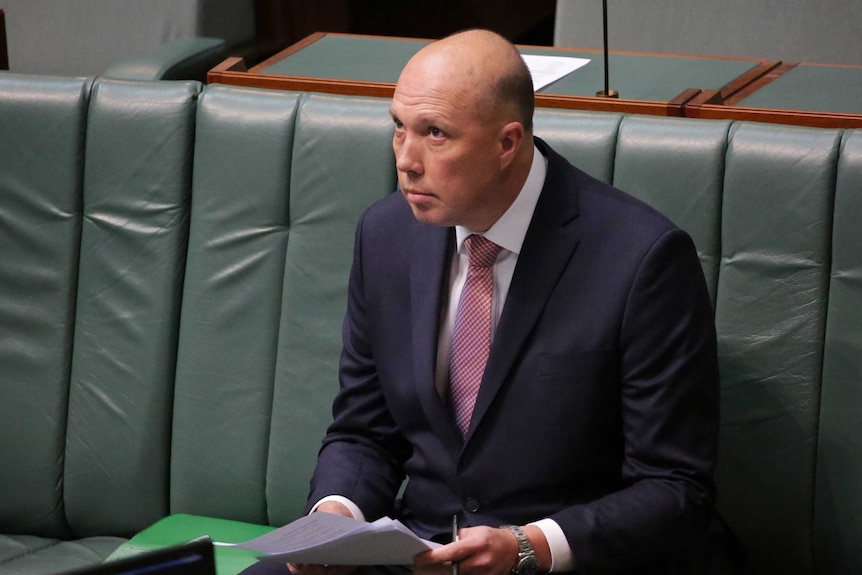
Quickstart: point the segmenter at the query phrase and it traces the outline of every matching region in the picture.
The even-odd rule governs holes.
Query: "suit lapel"
[[[577,194],[569,180],[570,168],[564,159],[538,141],[539,147],[548,158],[548,170],[545,183],[521,250],[492,347],[467,436],[468,441],[499,391],[550,297],[578,244],[574,222],[578,215]]]
[[[417,223],[416,232],[413,237],[410,271],[411,291],[411,329],[414,376],[417,393],[428,420],[439,438],[452,452],[461,450],[461,440],[453,419],[435,387],[436,362],[441,309],[444,302],[444,297],[448,296],[447,283],[454,238],[453,229]]]

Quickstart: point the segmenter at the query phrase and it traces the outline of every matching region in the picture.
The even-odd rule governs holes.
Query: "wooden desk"
[[[705,91],[690,100],[685,109],[685,116],[703,118],[725,118],[830,128],[862,128],[862,66],[839,66],[787,63],[779,66],[745,87],[729,98],[723,98],[713,92]]]
[[[589,64],[536,93],[536,106],[672,116],[683,116],[685,103],[706,89],[728,98],[779,65],[777,61],[613,52],[609,56],[611,88],[620,91],[620,99],[596,97],[595,93],[604,87],[604,64],[602,51],[520,46],[521,53],[589,58]],[[209,72],[208,82],[265,88],[385,97],[392,97],[400,70],[413,55],[431,41],[414,39],[317,32],[248,70],[242,58],[230,58]]]

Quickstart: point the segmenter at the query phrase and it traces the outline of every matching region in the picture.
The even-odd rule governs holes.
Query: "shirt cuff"
[[[313,506],[309,514],[315,512],[322,503],[329,501],[334,501],[342,504],[350,511],[353,516],[353,518],[361,521],[365,521],[364,515],[357,505],[347,498],[339,495],[331,495],[322,498]]]
[[[550,572],[560,572],[573,571],[575,568],[575,559],[564,533],[558,523],[551,519],[546,518],[529,524],[537,527],[541,530],[547,541],[550,549],[552,562],[550,568]]]

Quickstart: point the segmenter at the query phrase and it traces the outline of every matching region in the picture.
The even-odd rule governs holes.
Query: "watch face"
[[[517,571],[518,575],[533,575],[536,573],[538,565],[537,561],[534,555],[531,554],[526,556],[521,559],[518,565]]]

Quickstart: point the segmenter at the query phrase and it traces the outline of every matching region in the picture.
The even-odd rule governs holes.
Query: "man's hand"
[[[335,566],[304,564],[288,564],[288,567],[293,575],[349,575],[358,568],[354,566]],[[335,514],[350,518],[353,518],[352,513],[341,503],[334,501],[326,501],[319,505],[315,511]]]
[[[459,530],[459,540],[436,549],[419,554],[414,559],[414,573],[418,575],[449,575],[451,571],[451,562],[457,562],[459,566],[459,575],[481,574],[486,575],[509,575],[518,560],[518,545],[514,536],[509,530],[482,526]],[[539,529],[529,525],[525,529],[536,552],[541,570],[547,571],[550,562],[550,552],[547,542]]]
[[[315,509],[315,512],[324,512],[339,515],[350,518],[354,518],[354,516],[346,506],[339,502],[330,500],[322,503]]]

